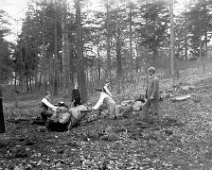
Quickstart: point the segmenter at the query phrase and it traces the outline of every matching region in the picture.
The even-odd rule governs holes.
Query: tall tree
[[[59,82],[57,74],[57,66],[59,62],[57,55],[61,48],[61,33],[62,35],[61,26],[61,20],[55,16],[60,14],[62,10],[60,8],[56,10],[57,3],[50,1],[47,3],[41,0],[33,3],[29,5],[28,10],[26,14],[26,18],[23,23],[22,32],[19,36],[16,49],[14,54],[15,66],[17,75],[16,77],[20,79],[19,83],[27,86],[32,84],[32,79],[36,80],[39,74],[40,84],[43,84],[40,82],[44,82],[45,86],[48,82],[48,88],[54,90],[58,86],[57,82]],[[25,83],[22,82],[26,79]],[[28,89],[28,87],[25,88]]]
[[[130,64],[131,71],[134,67],[135,69],[134,64],[134,54],[133,56],[134,49],[133,51],[134,40],[133,40],[135,36],[134,36],[136,32],[135,31],[136,24],[135,20],[138,21],[138,16],[137,18],[139,10],[138,6],[136,6],[136,4],[131,0],[127,3],[128,11],[128,15],[129,31],[129,60],[131,61]]]
[[[69,46],[68,41],[67,24],[67,2],[68,1],[64,0],[62,2],[63,15],[62,20],[62,38],[63,54],[63,76],[64,74],[63,79],[63,94],[64,96],[67,95],[67,91],[69,84],[70,77],[69,74]]]
[[[189,11],[184,14],[187,19],[188,17],[188,32],[190,36],[189,37],[190,41],[189,45],[190,47],[190,51],[193,56],[197,58],[205,55],[203,54],[207,52],[202,48],[202,46],[204,43],[207,48],[207,42],[208,44],[209,40],[208,32],[212,31],[211,26],[212,16],[211,12],[212,6],[212,1],[210,0],[203,0],[205,1],[198,0],[197,2]]]
[[[85,67],[85,63],[83,51],[83,32],[81,22],[81,11],[80,0],[75,0],[76,14],[76,46],[78,61],[78,78],[79,86],[83,102],[87,101],[87,89],[86,84]]]
[[[4,120],[3,105],[3,100],[2,89],[0,85],[0,133],[5,133],[5,124]]]
[[[171,24],[170,29],[170,42],[171,58],[171,73],[173,77],[174,80],[175,78],[175,44],[174,29],[174,21],[173,6],[173,0],[170,0],[170,26]]]
[[[110,20],[112,27],[112,33],[113,41],[115,49],[116,61],[115,66],[116,64],[116,71],[117,89],[118,93],[122,92],[121,91],[122,84],[124,71],[123,68],[123,59],[125,42],[127,37],[128,37],[127,26],[127,15],[125,5],[126,4],[120,1],[116,1],[113,6],[111,13],[111,17]]]
[[[163,1],[159,0],[160,1],[151,2],[147,2],[146,0],[146,4],[142,4],[141,7],[141,11],[140,15],[143,20],[140,25],[140,29],[138,31],[140,35],[140,45],[144,47],[150,51],[148,52],[152,53],[151,58],[152,59],[148,59],[149,64],[155,66],[158,60],[158,50],[162,47],[167,46],[167,42],[169,41],[169,36],[168,31],[170,20],[169,16],[169,12],[166,7],[167,4]]]
[[[5,36],[9,34],[10,32],[9,28],[9,24],[6,18],[7,18],[7,13],[4,11],[0,9],[0,26],[1,24],[0,33],[0,67],[0,81],[3,82],[7,82],[12,78],[12,74],[13,70],[12,71],[11,64],[12,62],[10,56],[11,51],[10,50],[12,46],[12,44],[5,40]]]
[[[111,35],[110,20],[110,7],[109,0],[107,0],[106,7],[107,11],[106,9],[106,23],[105,21],[106,29],[107,45],[107,78],[109,78],[111,82],[111,41],[110,43]]]

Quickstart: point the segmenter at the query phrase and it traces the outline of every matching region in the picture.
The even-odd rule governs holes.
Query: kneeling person
[[[50,103],[51,97],[51,93],[48,91],[45,96],[41,101],[41,106],[42,110],[41,113],[41,117],[43,122],[46,123],[47,119],[51,117],[53,112],[56,112],[56,108],[58,108]]]
[[[95,110],[99,110],[102,105],[104,104],[106,105],[110,115],[110,118],[116,118],[116,104],[112,97],[108,94],[107,93],[104,88],[102,89],[100,89],[96,91],[100,91],[100,97],[98,101],[94,107],[91,109]]]

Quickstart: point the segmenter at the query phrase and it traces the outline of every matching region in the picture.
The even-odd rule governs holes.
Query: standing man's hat
[[[155,74],[155,68],[153,67],[149,67],[148,70],[148,72],[154,72]]]

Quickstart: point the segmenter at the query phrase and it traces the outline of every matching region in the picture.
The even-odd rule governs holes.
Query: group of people
[[[48,91],[47,91],[45,96],[41,101],[41,109],[42,107],[41,114],[42,124],[46,125],[46,126],[49,130],[58,131],[67,131],[67,130],[72,128],[78,121],[77,119],[80,119],[82,116],[81,112],[85,112],[89,109],[82,104],[80,95],[77,84],[75,84],[75,86],[73,90],[72,91],[72,98],[73,106],[74,107],[70,108],[63,102],[60,102],[55,105],[52,104],[51,99],[51,93]]]
[[[80,117],[83,117],[83,115],[79,113],[85,113],[89,112],[93,110],[99,111],[99,115],[100,114],[102,113],[100,112],[106,108],[108,111],[109,116],[111,119],[115,119],[120,113],[120,108],[116,103],[109,89],[109,82],[106,82],[106,83],[102,89],[97,89],[100,93],[100,97],[97,103],[92,107],[86,107],[82,104],[79,90],[77,85],[76,83],[75,87],[72,92],[72,96],[73,108],[69,109],[68,108],[64,103],[58,103],[60,104],[56,106],[52,104],[51,103],[51,99],[50,101],[51,96],[50,92],[47,92],[45,97],[42,100],[42,105],[43,111],[42,109],[41,116],[43,121],[50,126],[51,123],[49,123],[48,118],[56,118],[60,117],[61,113],[66,113],[66,118],[70,120],[66,120],[67,125],[65,126],[68,130],[69,129],[74,126],[73,125],[73,121],[72,120],[74,117],[75,121],[77,117],[75,113],[80,114]],[[154,114],[157,118],[157,122],[160,123],[161,115],[160,116],[159,101],[160,97],[159,90],[159,80],[156,75],[156,71],[154,67],[151,67],[147,69],[148,75],[148,86],[147,86],[145,99],[141,100],[144,103],[141,108],[142,112],[141,116],[144,121],[148,121],[150,118],[150,114]],[[59,119],[57,119],[57,124],[59,121]],[[60,118],[63,119],[65,118]]]

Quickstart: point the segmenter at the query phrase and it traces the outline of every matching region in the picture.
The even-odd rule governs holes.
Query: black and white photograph
[[[0,0],[0,170],[212,170],[212,0]]]

